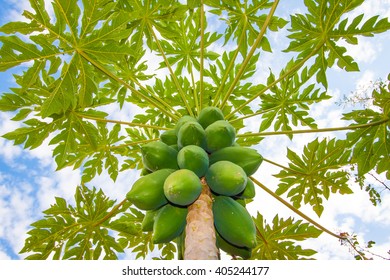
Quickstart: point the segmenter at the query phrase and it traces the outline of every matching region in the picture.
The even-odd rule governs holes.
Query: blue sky
[[[51,148],[46,143],[37,149],[26,151],[0,137],[0,259],[15,259],[24,258],[17,253],[22,247],[30,224],[42,216],[41,211],[48,208],[54,201],[54,196],[60,196],[72,202],[74,190],[80,180],[79,170],[66,169],[55,172],[56,167],[51,156]],[[390,71],[390,32],[371,38],[361,38],[358,46],[348,47],[348,51],[358,63],[362,72],[348,73],[335,69],[329,70],[329,91],[335,97],[314,108],[313,113],[318,120],[319,127],[344,126],[345,122],[340,119],[342,112],[352,109],[336,105],[343,97],[380,78],[385,79]],[[376,252],[383,255],[390,249],[390,192],[383,191],[383,202],[379,207],[373,207],[368,200],[368,195],[354,184],[355,198],[336,196],[326,203],[326,210],[319,220],[308,207],[303,207],[304,212],[330,229],[336,231],[341,230],[357,233],[366,242],[370,240],[377,241]],[[274,138],[270,137],[262,142],[260,147],[265,157],[271,157],[281,163],[285,162],[285,150],[278,147],[288,147],[298,152],[309,141],[307,136],[297,136],[292,143],[285,137]],[[347,249],[339,246],[336,239],[323,234],[319,240],[307,241],[307,245],[320,252],[315,256],[320,259],[352,259]],[[103,189],[112,198],[122,199],[136,177],[136,173],[121,173],[114,187],[108,176],[104,174],[94,179],[93,184]],[[266,194],[259,192],[255,203],[251,203],[251,212],[261,211],[270,221],[277,212],[281,216],[290,217],[291,212]],[[23,9],[28,7],[28,1],[0,1],[0,24],[16,19]],[[354,15],[365,13],[367,17],[377,14],[390,17],[390,0],[369,0]],[[17,128],[18,124],[9,119],[13,116],[8,113],[0,113],[0,135]],[[264,165],[259,171],[269,186],[276,185],[277,181],[271,175],[280,172],[275,167]],[[0,74],[0,93],[7,92],[13,85],[12,73],[18,69]],[[272,56],[266,54],[258,65],[259,70],[265,70],[269,67],[280,67],[282,62],[274,61]],[[300,10],[300,6],[292,6],[299,1],[282,1],[281,5],[287,14],[292,10]],[[283,33],[270,35],[271,43],[276,45],[283,40]],[[129,112],[116,112],[112,109],[110,118],[119,119]],[[258,124],[255,119],[248,125],[256,131]],[[368,183],[378,184],[372,177]],[[330,133],[322,136],[335,136]]]

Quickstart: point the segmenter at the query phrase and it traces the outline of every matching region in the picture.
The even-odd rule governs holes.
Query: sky
[[[52,151],[47,142],[33,150],[24,150],[19,146],[15,146],[4,138],[0,138],[0,259],[22,259],[27,256],[18,254],[23,245],[30,224],[42,217],[42,211],[54,203],[54,196],[60,196],[72,203],[75,188],[80,182],[80,171],[69,168],[58,171],[52,157]],[[337,105],[342,99],[354,92],[359,92],[378,79],[385,79],[390,71],[390,32],[371,38],[359,38],[359,46],[346,46],[349,52],[359,64],[360,72],[349,73],[333,68],[328,71],[329,92],[334,98],[313,107],[312,112],[317,121],[319,127],[333,127],[347,125],[340,117],[343,112],[353,109],[349,104]],[[325,211],[319,219],[308,206],[302,207],[302,211],[334,232],[345,231],[358,234],[361,245],[370,240],[377,241],[372,251],[376,254],[388,257],[387,253],[390,249],[390,191],[382,191],[382,203],[375,207],[369,202],[367,193],[361,190],[352,180],[349,185],[355,192],[352,198],[348,196],[335,195],[325,202]],[[271,158],[281,164],[286,163],[286,150],[279,147],[287,147],[299,153],[304,145],[316,136],[334,137],[333,133],[317,135],[296,135],[292,143],[287,137],[279,136],[268,137],[257,146],[265,158]],[[317,250],[316,259],[354,259],[347,247],[341,246],[336,238],[323,233],[320,238],[303,242],[302,246]],[[110,198],[122,200],[139,174],[133,172],[119,173],[118,180],[114,184],[105,173],[97,177],[90,184],[102,189]],[[282,217],[295,216],[292,212],[264,192],[258,191],[255,201],[248,206],[253,215],[260,210],[269,223],[276,214]],[[0,0],[0,24],[13,20],[21,19],[21,11],[29,8],[28,1]],[[376,14],[390,18],[390,0],[370,0],[352,14],[356,16],[363,12],[367,18]],[[264,163],[255,175],[270,187],[277,186],[277,181],[272,175],[280,171],[274,166]],[[257,66],[260,73],[267,73],[269,67],[277,69],[284,65],[282,60],[276,60],[270,55],[265,55]],[[0,136],[19,127],[18,123],[11,121],[12,114],[0,112]],[[301,11],[300,1],[281,1],[281,14],[286,16],[292,11]],[[11,71],[0,74],[0,94],[7,91],[14,83]],[[134,114],[133,108],[127,106],[121,113],[108,106],[111,119],[123,119]],[[286,32],[270,34],[271,43],[277,48]],[[258,120],[251,118],[247,124],[252,131],[258,130]],[[368,182],[380,187],[374,178],[368,176]],[[128,253],[121,256],[121,258],[132,258]],[[386,181],[383,174],[377,176],[381,180]],[[258,76],[259,82],[267,76]],[[215,46],[216,51],[221,46]]]

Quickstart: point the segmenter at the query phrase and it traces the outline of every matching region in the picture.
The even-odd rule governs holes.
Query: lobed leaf
[[[254,219],[257,231],[257,238],[258,244],[253,250],[251,259],[276,260],[299,260],[306,259],[316,253],[316,251],[311,249],[303,249],[300,245],[296,245],[297,241],[302,241],[311,238],[316,238],[323,232],[312,226],[307,223],[303,223],[301,219],[296,221],[291,217],[285,220],[277,215],[273,218],[272,225],[268,224],[262,215],[257,211],[257,215]]]
[[[28,233],[29,237],[26,239],[25,244],[20,253],[28,253],[27,259],[46,259],[50,258],[57,259],[116,259],[118,253],[123,252],[124,248],[120,246],[118,240],[109,234],[108,229],[123,231],[123,228],[118,226],[118,223],[112,222],[114,225],[110,227],[110,213],[114,208],[115,202],[107,197],[101,190],[89,189],[85,186],[81,186],[76,189],[75,197],[76,205],[74,206],[68,204],[65,199],[57,197],[54,204],[48,209],[42,212],[45,214],[44,218],[35,222],[31,225],[32,229]],[[128,209],[129,205],[125,205],[122,209],[114,213],[116,215]],[[137,234],[134,230],[133,234]]]
[[[323,202],[323,198],[328,199],[331,193],[350,194],[353,192],[348,185],[349,173],[341,168],[350,164],[350,151],[346,142],[347,141],[331,139],[329,141],[325,139],[320,142],[317,138],[304,147],[302,156],[300,156],[288,148],[287,156],[290,161],[289,166],[274,176],[280,178],[280,183],[275,193],[279,195],[286,193],[296,208],[300,208],[302,202],[311,205],[318,216],[321,215],[324,209]]]

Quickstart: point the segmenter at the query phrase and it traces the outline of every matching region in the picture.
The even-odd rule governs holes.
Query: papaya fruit
[[[217,233],[216,236],[216,244],[218,248],[219,248],[228,254],[232,256],[238,256],[244,259],[248,259],[251,257],[252,249],[245,247],[239,247],[234,245],[230,243],[224,239]]]
[[[218,161],[210,166],[205,176],[206,181],[211,190],[216,193],[222,195],[230,196],[234,196],[242,192],[247,184],[248,179],[246,174],[244,170],[239,166],[231,162],[227,161]]]
[[[206,147],[206,135],[204,130],[202,126],[197,122],[189,122],[191,121],[184,123],[179,130],[177,136],[178,134],[178,142],[177,142],[179,149],[180,149],[185,146],[192,145],[196,145],[201,147],[204,148]]]
[[[164,193],[166,197],[171,203],[182,206],[186,206],[193,203],[199,196],[202,190],[202,186],[199,177],[195,173],[190,170],[186,169],[180,169],[170,174],[166,179],[164,183]]]
[[[216,121],[220,120],[224,120],[224,116],[222,111],[218,108],[217,107],[209,106],[210,107],[206,107],[201,110],[197,119],[204,129],[206,129],[208,126]]]
[[[159,243],[166,243],[171,241],[180,235],[183,231],[185,227],[186,223],[186,217],[189,210],[185,207],[178,207],[171,204],[167,204],[162,207],[155,216],[152,237],[152,242],[156,244]]]
[[[177,138],[176,131],[173,129],[169,130],[167,130],[163,132],[160,136],[161,141],[166,144],[171,146],[177,144]]]
[[[178,169],[177,162],[177,155],[178,151],[164,143],[160,141],[152,142],[146,144],[141,147],[142,159],[144,166],[148,169],[152,171],[163,169]]]
[[[133,185],[130,191],[126,194],[126,198],[138,208],[142,210],[153,210],[158,208],[168,203],[168,202],[164,194],[164,183],[166,179],[169,175],[176,170],[170,169],[162,169],[152,173],[139,178]]]
[[[219,161],[230,161],[242,167],[245,172],[249,176],[253,175],[257,170],[263,161],[263,157],[254,149],[246,147],[233,146],[231,147],[226,147],[212,153],[209,158],[211,165]]]
[[[152,210],[146,211],[145,215],[141,224],[141,230],[147,232],[153,231],[153,226],[155,217],[158,212],[158,208],[157,210]]]
[[[192,171],[199,177],[203,177],[206,173],[208,169],[209,165],[209,157],[205,150],[198,146],[194,145],[189,145],[184,147],[178,152],[177,161],[178,165],[180,169],[188,169]]]
[[[253,248],[257,245],[256,234],[256,228],[251,216],[246,209],[239,203],[230,197],[224,196],[215,196],[212,208],[213,209],[214,223],[216,229],[220,236],[230,243],[236,246],[241,247]]]
[[[175,126],[175,131],[176,135],[177,135],[182,125],[186,123],[187,122],[197,122],[197,119],[193,117],[188,115],[185,115],[181,117],[177,122]]]
[[[206,142],[206,150],[210,153],[226,147],[232,146],[235,140],[236,133],[234,127],[227,121],[223,120],[219,120],[209,125],[205,130]]]
[[[253,182],[253,181],[248,178],[247,183],[243,191],[237,195],[237,198],[244,199],[253,199],[255,196],[255,186]]]

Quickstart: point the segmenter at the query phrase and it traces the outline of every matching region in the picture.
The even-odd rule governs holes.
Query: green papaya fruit
[[[239,247],[234,245],[230,243],[224,239],[217,233],[216,236],[216,244],[218,248],[219,248],[228,254],[232,256],[238,256],[244,259],[248,259],[251,257],[252,249],[245,247]]]
[[[210,155],[209,159],[211,165],[219,161],[230,161],[242,167],[248,176],[250,176],[255,173],[263,161],[263,157],[254,149],[246,147],[233,146],[231,147],[226,147],[215,152]]]
[[[144,166],[151,171],[155,171],[161,169],[178,169],[177,162],[177,155],[178,151],[164,143],[160,141],[152,142],[146,144],[141,147],[142,158]]]
[[[237,195],[237,198],[244,199],[253,199],[255,196],[255,186],[253,182],[253,181],[248,178],[247,183],[243,191]]]
[[[178,152],[177,161],[179,168],[184,169],[188,169],[192,171],[199,177],[203,177],[206,173],[208,169],[209,165],[209,157],[205,150],[198,146],[194,145],[189,145],[184,147]]]
[[[187,115],[183,116],[177,121],[177,122],[175,126],[175,131],[176,135],[177,135],[181,127],[181,126],[187,122],[197,122],[197,119],[191,116]]]
[[[205,130],[206,140],[206,150],[210,153],[226,147],[232,146],[235,140],[236,133],[234,127],[227,121],[223,120],[219,120],[209,125]]]
[[[146,211],[146,212],[141,225],[141,230],[147,232],[153,231],[153,226],[155,217],[158,212],[158,209],[154,210],[152,210]]]
[[[179,149],[189,145],[195,145],[204,148],[206,147],[206,135],[204,130],[202,126],[197,122],[187,122],[183,124],[178,132],[178,145]]]
[[[156,215],[154,222],[152,238],[152,242],[156,244],[159,243],[166,243],[171,241],[182,233],[185,227],[186,223],[186,217],[189,210],[185,207],[179,207],[169,204],[167,204],[160,209]]]
[[[198,121],[202,126],[205,129],[211,124],[219,120],[224,120],[224,116],[222,111],[218,108],[217,107],[209,106],[210,107],[206,107],[201,110],[197,119]]]
[[[166,179],[164,185],[164,193],[166,197],[171,203],[182,206],[186,206],[193,203],[199,196],[202,190],[202,186],[199,177],[195,173],[190,170],[186,169],[180,169],[170,174]]]
[[[218,161],[210,166],[205,176],[206,181],[208,185],[212,191],[218,194],[229,196],[233,196],[238,194],[242,192],[247,184],[248,179],[246,174],[244,170],[239,166],[229,161]]]
[[[149,174],[144,176],[138,179],[133,185],[131,189],[126,196],[128,200],[132,203],[138,208],[142,210],[153,210],[158,208],[168,203],[168,202],[164,194],[163,186],[166,179],[169,175],[176,170],[170,169],[162,169]]]
[[[176,131],[173,129],[169,130],[167,130],[163,132],[160,136],[161,141],[166,144],[169,145],[173,145],[177,144],[177,138]]]
[[[224,196],[216,196],[214,200],[212,208],[213,208],[214,224],[217,231],[225,240],[234,245],[240,247],[254,248],[257,244],[256,235],[256,228],[251,216],[243,206],[230,197]]]

